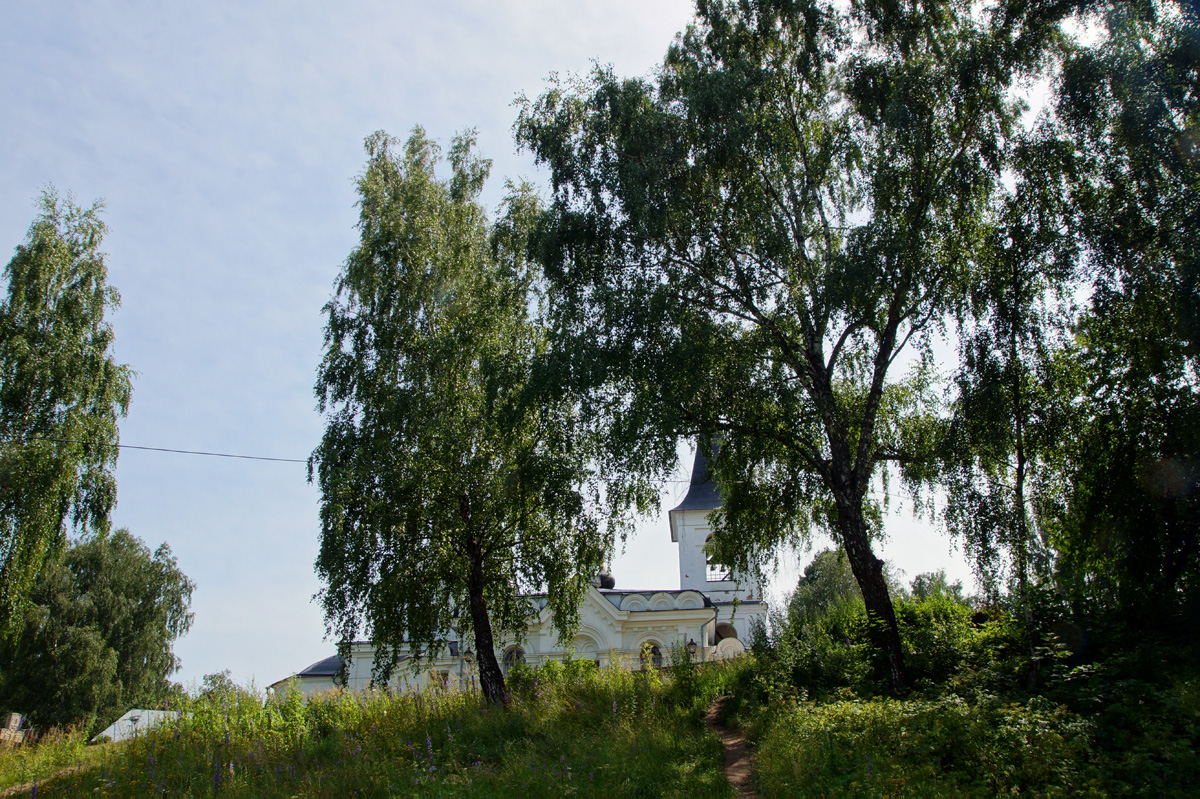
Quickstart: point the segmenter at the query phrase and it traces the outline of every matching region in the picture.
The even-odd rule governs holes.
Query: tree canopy
[[[107,285],[107,268],[100,247],[105,229],[98,202],[86,210],[58,196],[51,187],[41,197],[40,212],[3,272],[8,295],[0,306],[0,635],[12,633],[23,601],[46,557],[62,551],[69,530],[106,534],[116,497],[117,422],[127,411],[131,394],[131,369],[116,362],[112,354],[113,332],[104,315],[120,302],[116,290]]]
[[[180,570],[166,543],[153,552],[124,528],[108,534],[98,534],[70,545],[62,561],[48,564],[39,573],[22,616],[18,634],[0,644],[0,709],[27,714],[38,726],[79,725],[92,730],[103,728],[131,708],[159,706],[173,691],[169,678],[179,667],[172,643],[188,631],[192,620],[190,605],[194,585]]]
[[[577,621],[579,600],[611,548],[615,527],[598,519],[599,487],[577,434],[576,406],[539,391],[534,369],[545,348],[544,334],[533,317],[539,307],[525,245],[538,205],[528,187],[513,187],[493,224],[477,201],[491,164],[474,154],[472,135],[457,136],[449,151],[450,177],[438,178],[439,148],[418,127],[404,145],[380,131],[366,140],[367,166],[359,181],[361,241],[346,261],[327,310],[326,349],[316,385],[327,428],[310,464],[321,490],[321,544],[317,570],[326,585],[319,594],[328,627],[346,658],[349,645],[363,631],[375,647],[374,680],[386,683],[402,649],[418,657],[438,653],[455,635],[473,638],[484,692],[491,701],[505,701],[504,682],[494,653],[494,629],[521,637],[535,609],[526,594],[544,590],[557,628],[565,634]]]
[[[523,103],[517,136],[550,171],[555,195],[540,238],[558,346],[569,355],[566,380],[595,402],[589,409],[629,457],[664,470],[674,459],[674,439],[682,434],[720,437],[722,445],[712,465],[725,499],[714,544],[724,562],[751,567],[781,541],[824,528],[844,547],[887,656],[893,686],[905,685],[900,641],[882,567],[871,546],[883,530],[870,491],[882,464],[921,461],[930,447],[929,340],[975,278],[1022,108],[1010,90],[1018,79],[1036,73],[1069,5],[1031,3],[982,9],[968,2],[845,5],[813,1],[698,2],[698,19],[672,46],[653,80],[622,79],[603,67]]]
[[[1068,362],[1075,388],[1073,426],[1063,453],[1064,506],[1053,531],[1059,575],[1081,615],[1116,610],[1138,635],[1150,628],[1194,629],[1200,602],[1200,299],[1200,193],[1196,192],[1200,175],[1200,13],[1192,3],[1114,3],[1101,19],[1107,36],[1093,47],[1077,49],[1066,62],[1056,106],[1065,136],[1077,146],[1085,165],[1072,185],[1073,231],[1081,242],[1091,288],[1090,304],[1076,325],[1077,345]]]

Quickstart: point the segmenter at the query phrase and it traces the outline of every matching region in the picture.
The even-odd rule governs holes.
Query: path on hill
[[[736,791],[739,798],[743,799],[756,797],[753,787],[751,768],[751,753],[749,744],[741,734],[730,729],[719,720],[721,710],[728,697],[721,697],[712,703],[705,716],[705,724],[722,739],[724,750],[724,768],[727,779]]]
[[[69,767],[39,779],[24,783],[9,786],[0,790],[0,797],[36,796],[36,787],[43,786],[52,781],[75,770],[75,767]]]

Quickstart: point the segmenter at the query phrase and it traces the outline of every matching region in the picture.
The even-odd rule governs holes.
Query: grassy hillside
[[[529,672],[515,681],[514,701],[508,710],[485,707],[476,696],[440,694],[390,696],[379,693],[330,695],[305,704],[297,700],[263,705],[243,693],[196,703],[190,716],[136,740],[108,746],[87,766],[40,783],[36,796],[366,796],[646,796],[725,797],[733,795],[723,776],[720,742],[703,727],[701,711],[708,703],[697,682],[644,673],[596,669],[586,661]],[[703,691],[713,692],[723,685],[722,673],[708,674]],[[37,775],[14,773],[5,785]]]
[[[952,667],[930,663],[942,677],[897,700],[873,690],[869,662],[815,679],[808,662],[787,656],[779,645],[733,663],[642,673],[594,669],[590,663],[553,664],[538,671],[523,671],[512,680],[514,700],[509,710],[485,707],[475,696],[346,694],[268,704],[246,691],[232,691],[195,702],[188,717],[131,742],[85,747],[78,736],[60,735],[36,747],[0,754],[0,789],[37,778],[19,796],[312,796],[733,797],[723,775],[721,744],[702,724],[703,712],[717,696],[728,695],[726,723],[742,729],[755,744],[755,783],[760,796],[835,796],[986,797],[1004,794],[1047,796],[1189,796],[1200,779],[1200,690],[1193,653],[1160,648],[1079,666],[1055,665],[1037,690],[1025,688],[1005,666],[1003,635],[984,626],[975,641],[956,645],[963,656]]]

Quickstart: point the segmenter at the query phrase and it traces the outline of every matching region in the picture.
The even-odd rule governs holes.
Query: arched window
[[[503,657],[503,670],[506,676],[514,666],[525,663],[525,654],[522,648],[515,646],[509,648],[505,653]]]
[[[714,560],[714,558],[710,551],[712,536],[710,535],[706,540],[705,550],[706,556],[706,578],[707,582],[716,582],[732,580],[731,570],[727,567]]]
[[[643,670],[650,668],[661,669],[663,665],[663,658],[660,646],[656,642],[648,641],[641,646],[641,663]]]

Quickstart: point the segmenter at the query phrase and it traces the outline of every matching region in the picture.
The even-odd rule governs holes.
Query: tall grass
[[[14,748],[0,748],[0,791],[18,785],[43,781],[66,769],[82,769],[99,760],[103,753],[100,747],[87,747],[86,730],[53,728],[35,739]]]
[[[294,692],[282,701],[263,704],[243,694],[197,702],[189,714],[129,742],[111,747],[93,769],[65,775],[42,786],[37,796],[407,796],[655,796],[728,797],[733,794],[723,776],[720,742],[703,728],[698,711],[706,694],[721,687],[717,677],[708,688],[654,672],[633,673],[618,669],[598,670],[588,661],[530,671],[513,680],[510,708],[487,707],[475,694],[438,693],[390,695],[382,692],[333,693],[305,702]]]

